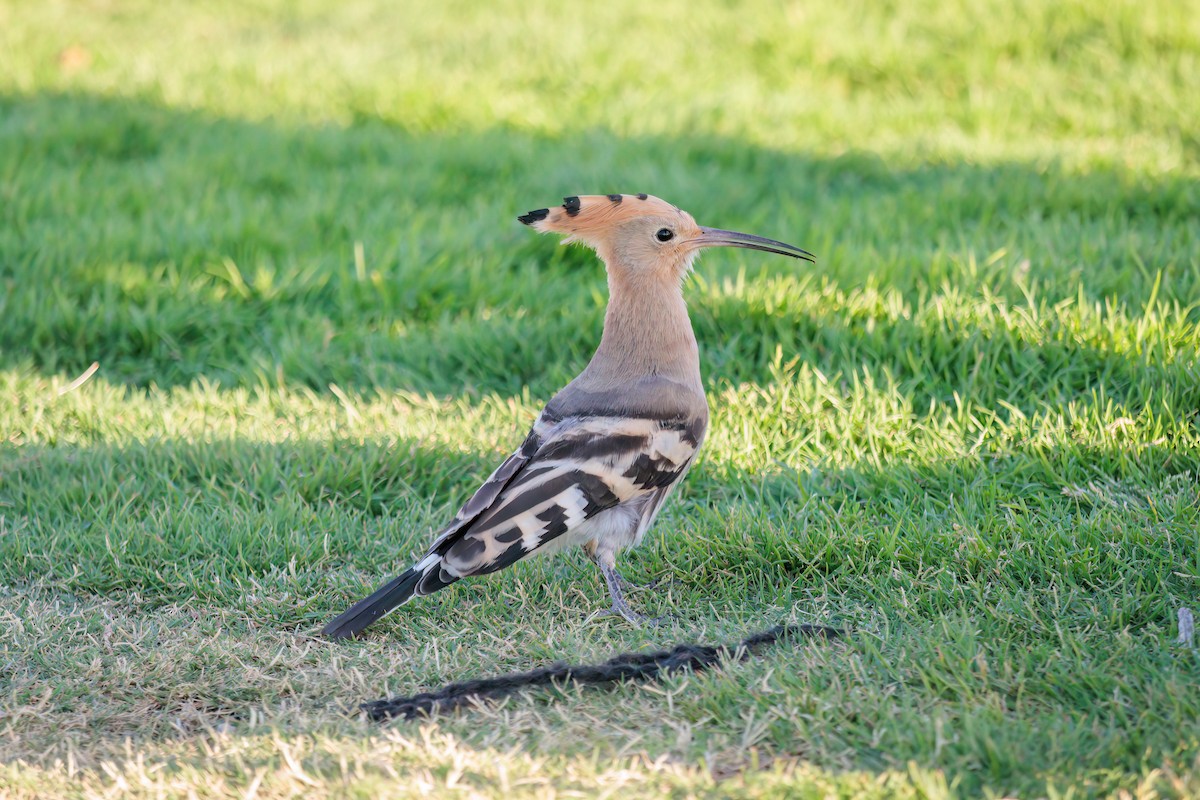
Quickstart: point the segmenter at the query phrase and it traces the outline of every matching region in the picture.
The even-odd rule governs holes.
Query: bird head
[[[690,214],[656,197],[645,194],[628,195],[612,194],[565,197],[562,206],[534,210],[518,217],[519,221],[539,231],[565,235],[564,242],[580,242],[594,249],[611,268],[616,265],[629,270],[650,270],[662,275],[683,277],[702,248],[721,246],[738,247],[770,252],[810,261],[815,261],[810,253],[794,246],[762,237],[698,225]]]

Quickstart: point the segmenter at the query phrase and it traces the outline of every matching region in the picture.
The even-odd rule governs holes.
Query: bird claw
[[[673,614],[663,614],[659,616],[648,616],[644,614],[638,614],[634,609],[630,608],[628,603],[622,602],[618,603],[614,602],[610,607],[597,610],[588,616],[589,620],[601,619],[607,616],[619,616],[634,627],[657,627],[677,617]]]
[[[636,612],[626,605],[622,608],[614,604],[609,608],[598,610],[591,615],[591,619],[619,616],[635,628],[648,627],[656,627],[675,617],[671,614],[654,617],[650,617]]]

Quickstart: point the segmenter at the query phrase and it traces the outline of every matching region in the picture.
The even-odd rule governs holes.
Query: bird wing
[[[412,597],[434,593],[463,577],[492,572],[525,557],[603,511],[629,501],[639,501],[638,536],[646,530],[669,491],[687,469],[703,437],[706,416],[685,421],[623,416],[577,414],[561,418],[544,411],[521,447],[498,468],[443,529],[422,560],[325,625],[324,634],[337,638],[353,636]]]
[[[490,507],[517,474],[521,472],[536,453],[549,429],[543,419],[539,418],[521,446],[500,465],[460,509],[450,523],[441,530],[429,549],[430,553],[436,552],[443,543],[460,533]]]
[[[441,567],[454,578],[489,573],[516,562],[604,510],[649,495],[653,509],[638,527],[643,532],[669,490],[688,467],[700,444],[694,426],[685,421],[609,416],[573,416],[558,420],[543,415],[522,448],[473,496],[429,550],[441,556]],[[514,458],[523,462],[509,467]]]

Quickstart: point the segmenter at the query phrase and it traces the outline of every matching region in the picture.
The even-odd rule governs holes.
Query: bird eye
[[[666,242],[670,240],[674,237],[674,232],[667,228],[663,228],[656,231],[655,238],[660,242]]]

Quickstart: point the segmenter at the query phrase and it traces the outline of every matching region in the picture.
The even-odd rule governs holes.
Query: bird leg
[[[596,558],[596,562],[605,579],[612,601],[612,607],[601,613],[608,614],[618,614],[635,627],[639,627],[643,623],[656,624],[658,620],[648,618],[634,611],[625,601],[622,590],[622,584],[628,586],[628,582],[619,574],[613,565],[607,564]]]
[[[605,574],[606,567],[602,566],[597,560],[596,565],[605,575],[606,583],[613,580],[622,594],[627,593],[635,593],[649,587],[640,586],[627,579],[613,566],[606,569],[610,570]]]
[[[622,576],[615,567],[615,558],[611,552],[599,552],[594,541],[585,544],[583,548],[587,556],[597,566],[604,578],[612,600],[612,606],[598,613],[598,615],[619,615],[635,627],[639,627],[643,624],[656,625],[663,618],[650,618],[636,612],[625,601],[624,592],[628,590],[637,590],[644,587],[637,587]]]
[[[583,550],[587,556],[605,576],[606,582],[611,586],[614,580],[620,591],[638,591],[644,588],[653,588],[649,586],[642,587],[635,584],[622,576],[615,568],[615,560],[612,554],[601,555],[597,548],[594,540],[583,545]]]

